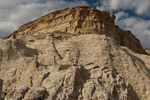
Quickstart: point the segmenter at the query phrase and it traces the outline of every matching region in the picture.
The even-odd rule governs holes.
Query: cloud
[[[128,15],[130,14],[123,12],[119,12],[115,14],[116,18],[116,20],[119,20],[121,18],[130,16]]]
[[[98,9],[102,11],[107,11],[107,8],[103,6],[97,6],[96,9]]]
[[[149,3],[150,5],[150,0],[99,0],[99,1],[101,4],[101,6],[97,6],[97,9],[104,10],[111,12],[119,10],[134,10],[135,13],[139,15],[150,16],[150,7]]]
[[[0,0],[0,33],[0,37],[5,36],[10,34],[22,25],[28,22],[36,19],[44,15],[54,11],[64,9],[68,7],[78,6],[83,5],[88,5],[88,3],[86,1],[82,0],[75,0],[71,1],[61,0],[10,0],[9,2],[6,0]]]
[[[119,27],[125,30],[130,30],[132,33],[133,34],[139,39],[141,43],[144,48],[150,48],[150,44],[149,46],[150,40],[150,20],[143,20],[142,18],[138,17],[130,17],[129,18],[128,13],[123,12],[119,12],[115,14],[116,16],[116,18],[115,22]]]

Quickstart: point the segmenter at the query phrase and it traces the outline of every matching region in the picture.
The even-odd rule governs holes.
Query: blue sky
[[[0,37],[2,37],[10,34],[14,31],[16,30],[22,25],[30,21],[32,21],[40,17],[53,11],[64,9],[68,7],[80,6],[81,5],[94,7],[97,9],[109,12],[115,14],[116,16],[115,24],[119,26],[121,28],[125,30],[131,30],[134,35],[141,41],[143,47],[146,48],[150,48],[150,0],[8,0],[0,0]]]

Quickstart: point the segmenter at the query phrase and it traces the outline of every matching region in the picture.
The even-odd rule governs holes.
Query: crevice
[[[93,96],[96,90],[96,89],[95,85],[94,88],[92,89],[91,98]]]

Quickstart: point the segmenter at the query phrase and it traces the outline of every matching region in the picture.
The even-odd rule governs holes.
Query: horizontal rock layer
[[[104,11],[100,11],[97,9],[90,7],[84,6],[80,6],[78,7],[69,8],[62,10],[53,12],[42,17],[36,20],[23,25],[18,30],[13,33],[17,35],[17,36],[21,35],[26,36],[32,35],[38,33],[45,33],[57,31],[68,33],[73,34],[71,35],[90,34],[105,34],[106,36],[110,36],[114,38],[117,42],[118,44],[122,46],[126,46],[132,50],[139,53],[145,53],[143,49],[139,40],[133,35],[132,35],[130,31],[125,31],[114,25],[115,16]],[[12,35],[5,37],[7,38],[11,36]]]

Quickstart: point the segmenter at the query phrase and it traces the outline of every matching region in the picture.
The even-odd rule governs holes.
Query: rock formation
[[[16,90],[10,91],[6,96],[5,100],[38,100],[44,97],[45,92],[45,88],[36,88],[28,87],[24,85],[22,86],[21,86]]]
[[[150,56],[145,54],[140,54],[145,52],[144,51],[139,41],[132,35],[130,31],[125,31],[118,28],[114,23],[115,16],[106,12],[103,12],[90,7],[76,7],[72,8],[68,8],[64,10],[54,12],[22,26],[15,32],[11,35],[0,40],[0,78],[3,82],[2,91],[0,94],[6,93],[5,100],[75,100],[149,100],[150,98]]]
[[[109,36],[115,39],[119,45],[123,46],[127,46],[130,49],[136,52],[141,53],[145,53],[143,49],[142,48],[140,41],[133,35],[132,35],[130,31],[125,31],[121,29],[117,26],[114,25],[115,15],[111,14],[108,13],[104,11],[100,11],[97,9],[92,8],[92,7],[81,6],[79,7],[75,7],[53,12],[42,17],[32,22],[27,23],[22,26],[16,31],[11,35],[16,34],[17,36],[24,35],[22,36],[27,36],[32,35],[38,33],[45,33],[58,31],[68,33],[75,35],[84,34],[104,34],[107,36]]]
[[[148,48],[144,48],[145,52],[150,55],[150,49]]]

